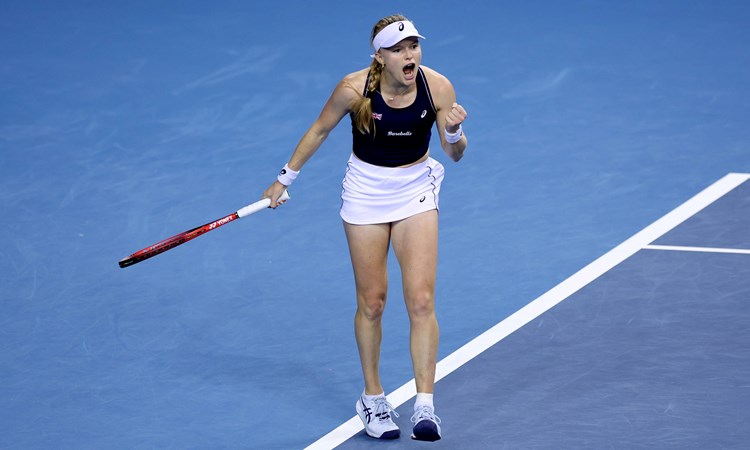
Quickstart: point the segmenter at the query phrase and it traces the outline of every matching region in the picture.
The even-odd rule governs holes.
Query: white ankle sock
[[[417,393],[415,403],[414,405],[415,411],[419,406],[426,405],[434,408],[433,401],[433,393]]]
[[[373,401],[375,398],[382,397],[384,396],[384,392],[374,395],[368,395],[364,390],[363,393],[363,397],[369,402]]]

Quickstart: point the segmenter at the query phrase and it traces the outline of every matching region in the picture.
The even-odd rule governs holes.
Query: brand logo
[[[399,25],[399,31],[403,31],[405,26],[403,22],[400,22]]]
[[[421,118],[424,118],[426,116],[427,112],[428,111],[424,110],[423,111],[421,115]]]
[[[229,216],[214,222],[209,225],[209,230],[212,230],[219,226],[223,225],[233,220],[234,220],[232,216]]]
[[[390,136],[411,136],[413,132],[409,131],[402,131],[398,132],[388,131],[387,135]]]
[[[363,408],[363,412],[365,413],[366,417],[367,423],[370,423],[372,414],[371,412],[372,410],[366,406],[363,400],[361,400],[361,401]]]
[[[426,196],[422,196],[419,201],[421,203],[425,201],[426,200]]]

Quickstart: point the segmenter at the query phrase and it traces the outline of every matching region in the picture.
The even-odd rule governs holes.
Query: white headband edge
[[[372,42],[373,51],[376,53],[382,48],[388,48],[393,46],[404,39],[411,37],[426,39],[425,37],[419,34],[412,22],[405,20],[390,24],[381,30],[374,38]],[[370,56],[374,58],[374,54]]]

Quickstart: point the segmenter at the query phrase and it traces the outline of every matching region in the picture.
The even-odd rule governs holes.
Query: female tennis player
[[[412,439],[433,441],[441,438],[440,420],[434,413],[433,397],[439,330],[434,307],[434,297],[438,248],[438,199],[445,168],[430,156],[429,145],[432,127],[436,126],[443,150],[454,161],[461,160],[468,142],[461,125],[468,113],[457,103],[454,88],[447,78],[434,70],[422,65],[421,36],[411,21],[401,15],[392,15],[377,22],[372,30],[371,44],[374,51],[370,67],[348,74],[339,82],[318,117],[304,135],[276,180],[263,194],[274,208],[284,202],[279,200],[284,191],[296,178],[300,170],[346,114],[352,119],[353,152],[348,161],[343,182],[341,215],[352,261],[357,295],[355,331],[364,379],[364,391],[355,406],[369,436],[382,439],[398,438],[401,432],[390,416],[397,415],[386,399],[379,375],[379,362],[382,333],[381,320],[386,302],[387,284],[387,255],[391,244],[400,266],[404,298],[410,321],[410,349],[417,391],[414,409]]]

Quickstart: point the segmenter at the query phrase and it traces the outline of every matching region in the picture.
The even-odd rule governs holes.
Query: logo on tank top
[[[411,136],[413,132],[409,131],[402,131],[398,132],[388,131],[387,135],[390,136]]]
[[[427,111],[426,110],[422,110],[424,111],[421,114],[421,118],[423,118],[427,115]]]

